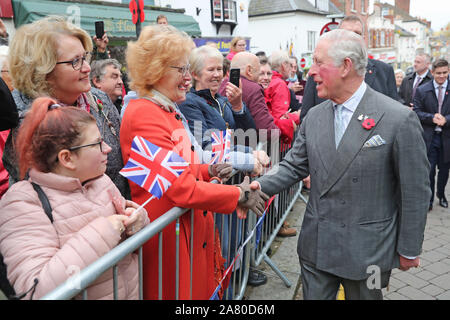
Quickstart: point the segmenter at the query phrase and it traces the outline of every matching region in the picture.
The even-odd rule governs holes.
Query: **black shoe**
[[[439,205],[445,208],[448,208],[448,203],[446,198],[444,197],[442,198],[440,198],[439,201]]]
[[[250,270],[249,274],[248,283],[250,285],[256,287],[265,284],[267,281],[267,276],[257,270]]]

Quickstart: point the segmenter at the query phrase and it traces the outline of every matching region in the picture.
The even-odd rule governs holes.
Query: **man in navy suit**
[[[427,148],[428,158],[431,166],[430,173],[430,183],[432,194],[431,196],[429,210],[432,209],[434,194],[436,166],[438,167],[437,191],[436,194],[442,207],[447,208],[448,204],[445,194],[445,187],[449,178],[450,158],[450,101],[448,98],[448,93],[450,88],[448,79],[449,71],[449,65],[447,60],[443,59],[437,59],[432,66],[432,74],[435,79],[417,88],[414,100],[414,110],[418,115],[424,130],[423,135]]]
[[[400,102],[409,107],[412,108],[415,94],[417,90],[417,88],[434,79],[429,70],[431,58],[428,54],[424,53],[419,53],[414,60],[414,72],[404,78],[399,89]]]
[[[396,89],[395,75],[392,67],[383,62],[369,58],[366,69],[365,81],[372,89],[388,96],[395,100],[398,100],[397,87]],[[308,77],[305,87],[300,116],[300,121],[302,121],[310,109],[326,100],[318,97],[315,83],[312,77]],[[364,34],[364,22],[357,16],[351,15],[344,18],[341,22],[339,28],[348,30],[356,33],[362,37]]]

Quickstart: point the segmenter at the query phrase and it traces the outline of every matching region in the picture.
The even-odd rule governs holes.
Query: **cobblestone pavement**
[[[423,250],[420,256],[421,262],[420,267],[411,269],[405,272],[398,269],[392,271],[389,287],[383,290],[385,300],[450,300],[450,208],[441,208],[436,200],[432,210],[428,214],[424,237]],[[296,249],[298,235],[291,238],[276,238],[272,246],[274,252],[270,257],[283,273],[294,284],[288,289],[269,266],[263,263],[256,268],[262,270],[268,277],[267,284],[254,288],[249,286],[246,291],[245,299],[254,300],[280,299],[289,300],[302,300],[300,269]],[[305,206],[302,201],[299,199],[287,219],[300,232]],[[446,198],[450,199],[450,188],[447,187]]]
[[[411,269],[406,272],[397,269],[393,270],[390,282],[389,291],[385,290],[384,298],[391,300],[450,300],[450,208],[443,208],[439,206],[438,201],[434,201],[433,210],[428,213],[423,246],[423,250],[420,256],[420,267]],[[447,198],[450,198],[447,191]]]

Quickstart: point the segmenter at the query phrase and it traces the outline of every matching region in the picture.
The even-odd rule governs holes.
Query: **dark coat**
[[[409,107],[410,107],[412,102],[413,102],[412,97],[413,87],[416,75],[416,71],[404,78],[400,87],[399,91],[399,95],[401,99],[400,102]],[[419,87],[432,80],[433,80],[433,75],[432,77],[431,72],[428,72],[424,78],[422,80],[419,85]]]
[[[395,79],[395,75],[392,67],[383,62],[369,58],[368,63],[366,68],[365,81],[372,89],[390,97],[395,100],[399,99],[398,97]],[[317,105],[326,100],[318,97],[315,83],[312,77],[308,77],[305,87],[305,90],[302,102],[302,108],[300,116],[300,119],[304,119],[307,113],[313,106]]]
[[[194,122],[200,122],[202,126],[202,149],[211,143],[211,139],[209,135],[205,134],[207,130],[213,129],[222,131],[228,129],[241,129],[246,130],[251,128],[256,129],[254,121],[247,107],[243,106],[244,111],[242,114],[234,112],[227,98],[217,94],[213,98],[210,90],[206,89],[197,91],[193,87],[186,96],[186,100],[178,107],[188,121],[189,128],[200,144],[200,141],[196,134]]]
[[[5,82],[0,77],[0,100],[1,104],[0,113],[0,131],[1,131],[13,128],[17,126],[19,119],[18,114],[17,107],[12,96],[10,91]]]
[[[429,150],[436,125],[433,121],[434,114],[438,113],[438,102],[433,81],[428,81],[427,83],[418,87],[414,99],[414,110],[417,114],[424,130],[423,135],[427,149]],[[444,162],[450,162],[450,99],[448,98],[450,87],[450,81],[448,81],[447,87],[444,96],[441,113],[447,120],[446,124],[442,128],[442,138]]]

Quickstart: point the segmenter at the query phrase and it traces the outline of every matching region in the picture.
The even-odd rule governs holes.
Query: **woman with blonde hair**
[[[92,114],[95,118],[103,139],[113,148],[108,155],[108,164],[106,173],[116,185],[125,197],[129,198],[129,190],[126,182],[119,172],[123,165],[119,141],[120,119],[118,112],[107,95],[101,91],[91,87],[89,76],[91,52],[93,47],[92,42],[87,32],[66,21],[61,17],[51,16],[20,27],[16,32],[14,37],[10,44],[9,67],[15,90],[12,93],[18,109],[21,120],[35,98],[42,96],[49,96],[55,99],[61,106],[75,106]],[[4,164],[10,175],[10,182],[15,183],[19,178],[13,140],[16,133],[14,129],[12,134],[8,139],[3,157]]]
[[[246,50],[246,40],[242,37],[234,37],[230,43],[230,51],[226,57],[230,62],[238,52],[242,52]]]
[[[224,164],[213,165],[201,164],[201,148],[192,135],[186,122],[178,107],[177,103],[184,100],[191,81],[188,59],[194,44],[188,35],[169,25],[154,25],[143,28],[138,40],[128,44],[126,58],[131,81],[130,85],[139,98],[130,101],[123,115],[121,131],[121,142],[123,157],[126,162],[130,157],[132,141],[137,135],[164,149],[174,151],[190,164],[159,199],[154,199],[145,206],[152,222],[173,207],[194,208],[181,216],[179,228],[173,221],[162,231],[162,269],[159,268],[159,245],[157,237],[153,237],[143,247],[144,299],[210,299],[222,276],[223,264],[217,230],[215,230],[212,212],[231,213],[238,205],[243,208],[250,208],[257,213],[263,213],[265,195],[248,189],[248,179],[238,187],[227,185],[208,183],[215,177],[221,178],[229,175],[231,166]],[[149,198],[150,194],[134,182],[130,182],[131,196],[135,202],[142,204]],[[176,235],[179,231],[179,280],[176,284]],[[159,296],[159,273],[162,278],[162,297]],[[240,218],[246,218],[245,214],[241,211]],[[176,296],[176,285],[180,287]],[[192,283],[190,276],[192,271]]]
[[[50,292],[69,278],[71,271],[80,270],[94,262],[116,246],[123,239],[137,232],[149,222],[146,212],[142,209],[136,212],[137,204],[124,199],[109,177],[104,174],[107,166],[107,156],[113,149],[103,140],[94,117],[78,107],[62,107],[52,99],[43,97],[35,100],[27,113],[18,133],[16,150],[19,156],[20,177],[24,178],[28,172],[29,179],[18,182],[11,186],[0,202],[0,251],[7,266],[8,279],[17,294],[27,293],[26,298],[38,299]],[[128,255],[118,263],[118,287],[119,299],[138,299],[138,257],[134,253]],[[87,288],[88,299],[113,299],[113,271],[107,271]],[[48,199],[51,212],[49,216],[36,189],[37,184]]]

